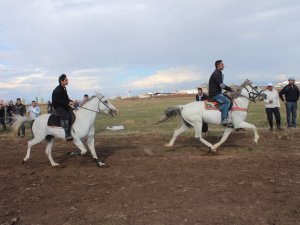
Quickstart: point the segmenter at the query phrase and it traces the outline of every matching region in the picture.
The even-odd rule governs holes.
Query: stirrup
[[[70,135],[69,135],[65,137],[65,140],[68,141],[72,141],[73,139],[74,138]]]
[[[234,127],[233,123],[228,121],[229,120],[225,120],[221,122],[221,126],[222,125],[226,127],[233,128]]]

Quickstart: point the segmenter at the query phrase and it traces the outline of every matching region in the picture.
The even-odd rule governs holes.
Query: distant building
[[[197,94],[198,92],[196,88],[194,89],[183,90],[179,90],[175,93],[180,94]]]

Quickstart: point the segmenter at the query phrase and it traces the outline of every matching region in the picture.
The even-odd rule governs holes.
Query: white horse
[[[225,130],[222,137],[220,141],[214,145],[203,139],[202,134],[202,123],[205,122],[211,124],[220,125],[221,121],[221,112],[215,109],[213,110],[209,110],[205,108],[205,101],[192,102],[185,105],[180,105],[173,107],[168,108],[162,118],[157,122],[160,123],[169,120],[180,114],[182,121],[182,126],[178,129],[175,130],[172,138],[169,143],[164,146],[168,147],[172,147],[178,135],[184,132],[190,127],[194,127],[195,131],[195,137],[207,146],[209,147],[212,152],[216,152],[217,148],[223,143],[225,142],[233,129],[242,128],[249,128],[253,130],[254,134],[254,143],[258,143],[259,136],[255,125],[245,122],[247,115],[250,100],[251,101],[255,102],[256,99],[262,100],[266,95],[258,88],[252,86],[252,81],[246,80],[241,86],[240,91],[237,92],[237,97],[233,99],[233,106],[229,113],[229,120],[233,122],[234,128],[225,127]]]
[[[73,142],[80,150],[80,154],[86,154],[87,150],[83,143],[85,141],[97,165],[100,166],[106,165],[103,163],[99,160],[95,150],[94,143],[94,136],[95,132],[94,125],[97,113],[111,114],[112,116],[117,115],[118,112],[115,106],[112,105],[109,101],[105,100],[101,94],[97,94],[96,96],[91,97],[89,101],[88,101],[75,112],[76,119],[72,126],[71,133],[73,138]],[[23,162],[27,161],[30,157],[31,147],[37,144],[46,139],[48,143],[45,151],[47,155],[52,166],[58,166],[59,164],[54,161],[51,154],[53,143],[55,137],[65,139],[65,131],[62,127],[58,127],[48,126],[47,124],[50,114],[43,114],[35,119],[34,124],[33,122],[32,130],[34,137],[32,140],[28,141],[27,153],[23,161]],[[14,125],[16,130],[18,130],[22,123],[26,122],[26,119]]]

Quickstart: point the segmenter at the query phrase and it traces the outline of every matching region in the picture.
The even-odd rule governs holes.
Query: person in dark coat
[[[16,100],[16,104],[14,105],[13,112],[14,115],[18,115],[22,116],[22,117],[26,115],[26,108],[24,104],[23,105],[20,98],[17,98]],[[22,125],[18,131],[18,136],[19,136],[23,137],[25,134],[25,125]]]
[[[12,100],[10,100],[7,105],[6,108],[6,116],[8,120],[8,123],[11,124],[13,120],[14,105]]]
[[[47,113],[50,114],[52,114],[54,112],[53,107],[51,101],[48,101],[47,109]]]
[[[52,94],[52,103],[54,110],[55,108],[55,113],[61,117],[61,124],[64,129],[65,129],[66,137],[66,141],[70,141],[73,139],[71,135],[71,128],[72,112],[72,108],[74,108],[74,103],[73,101],[69,99],[67,92],[66,87],[68,83],[67,75],[63,74],[59,77],[58,82],[59,80],[59,85],[55,88]]]
[[[214,100],[218,102],[220,104],[221,116],[221,125],[228,127],[233,127],[233,125],[228,119],[228,111],[231,103],[229,99],[222,94],[222,89],[229,91],[233,91],[235,90],[231,88],[223,83],[224,77],[223,73],[222,75],[222,70],[225,68],[224,63],[220,60],[216,60],[215,65],[216,69],[215,70],[212,74],[209,80],[209,97]]]
[[[288,129],[289,128],[293,127],[296,128],[297,108],[297,102],[299,99],[299,90],[298,88],[295,84],[295,78],[292,77],[288,79],[289,84],[284,87],[279,93],[279,96],[280,98],[284,103],[286,107],[286,113]],[[291,116],[292,114],[292,118],[291,120]]]
[[[198,94],[196,96],[196,101],[203,101],[208,99],[208,96],[203,92],[202,88],[199,87],[198,90]],[[203,121],[202,128],[202,132],[206,133],[208,130],[208,124],[204,122]]]
[[[1,102],[0,104],[0,123],[2,126],[4,131],[5,129],[6,131],[5,116],[5,108],[3,104]]]

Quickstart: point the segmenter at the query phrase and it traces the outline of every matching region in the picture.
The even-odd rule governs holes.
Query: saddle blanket
[[[61,127],[61,117],[57,115],[53,114],[51,114],[48,120],[47,125],[50,126],[54,126]]]
[[[219,110],[220,112],[219,103],[215,101],[209,101],[205,100],[204,102],[204,106],[206,110]],[[233,107],[233,102],[232,100],[229,107],[229,111],[243,111],[247,112],[248,110],[247,108],[243,108],[236,106]]]
[[[204,103],[205,109],[208,110],[218,110],[220,111],[219,107],[219,103],[215,101],[211,101],[205,100]],[[229,109],[229,112],[232,108],[233,104],[233,102],[231,101]]]
[[[205,100],[204,103],[206,111],[207,110],[220,110],[219,107],[219,103],[215,101],[209,101]]]

